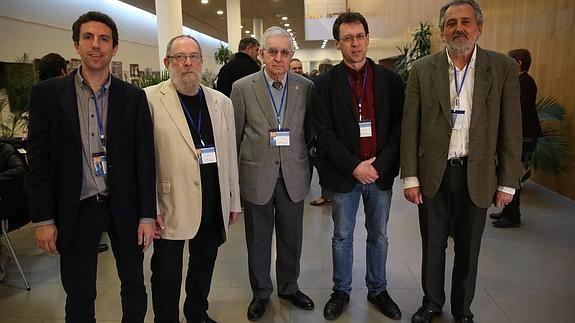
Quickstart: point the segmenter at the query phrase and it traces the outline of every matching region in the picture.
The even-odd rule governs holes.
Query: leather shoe
[[[455,316],[454,319],[456,323],[473,323],[473,317],[471,316]]]
[[[497,228],[499,228],[520,227],[521,223],[521,221],[519,217],[511,217],[505,216],[496,221],[494,223],[493,221],[493,226]]]
[[[278,296],[283,299],[289,300],[293,305],[301,309],[306,310],[311,310],[314,308],[314,304],[312,300],[306,295],[302,292],[298,290],[293,294],[287,295],[278,293]]]
[[[261,319],[265,312],[267,305],[269,301],[269,298],[261,299],[257,298],[253,298],[248,307],[247,316],[249,321],[256,321],[260,319]]]
[[[431,323],[434,316],[438,316],[441,312],[435,312],[432,310],[424,306],[421,306],[412,317],[411,323]]]
[[[100,245],[99,243],[98,249],[98,253],[101,253],[107,251],[109,248],[107,244],[105,243],[101,243]]]
[[[394,320],[398,320],[401,319],[401,312],[397,304],[392,300],[387,291],[384,291],[373,297],[369,292],[367,298],[369,302],[377,306],[380,311],[386,316]]]
[[[494,220],[498,220],[500,219],[504,216],[503,212],[499,212],[497,213],[493,213],[489,215],[490,218]]]
[[[345,305],[349,303],[349,295],[342,291],[334,290],[324,308],[323,314],[325,319],[330,320],[334,320],[338,318],[342,313]]]

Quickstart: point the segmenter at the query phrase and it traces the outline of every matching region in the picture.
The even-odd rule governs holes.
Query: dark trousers
[[[456,316],[472,316],[470,308],[474,296],[481,239],[485,224],[486,209],[475,206],[470,198],[467,185],[467,166],[451,166],[447,165],[439,190],[433,198],[423,197],[423,204],[419,204],[419,216],[423,250],[422,267],[422,285],[424,293],[423,304],[433,311],[441,311],[445,301],[444,281],[445,273],[445,252],[447,245],[449,222],[450,214],[454,220],[454,251],[455,255],[452,279],[451,302],[452,314]]]
[[[520,188],[516,189],[515,193],[511,202],[506,205],[503,209],[504,216],[513,219],[517,219],[521,217],[520,210]],[[537,139],[529,141],[524,141],[522,147],[522,154],[521,161],[524,162],[527,156],[533,153],[535,149],[537,144]]]
[[[96,322],[94,302],[96,298],[96,286],[98,250],[102,232],[107,231],[110,239],[121,284],[122,323],[143,322],[146,314],[147,304],[147,296],[144,283],[143,268],[143,253],[136,240],[137,232],[124,232],[120,234],[134,234],[133,243],[124,242],[120,243],[118,237],[119,233],[115,231],[111,216],[108,202],[97,202],[95,196],[81,201],[78,216],[77,230],[70,243],[59,250],[62,283],[67,295],[66,302],[66,322],[73,323]]]
[[[222,232],[223,228],[220,214],[220,221],[214,220],[202,224],[196,236],[192,239],[188,240],[189,254],[188,266],[185,287],[186,296],[183,311],[187,322],[200,322],[207,317],[208,303],[208,296],[219,245],[222,241]],[[154,323],[179,323],[179,303],[182,278],[183,250],[186,240],[170,240],[160,239],[154,241],[154,251],[151,262],[152,275],[151,279],[153,307],[155,316]]]
[[[278,293],[285,294],[292,294],[299,290],[297,282],[300,271],[300,262],[302,243],[303,221],[303,214],[304,204],[303,200],[298,202],[291,201],[283,180],[278,178],[273,195],[269,202],[264,205],[258,205],[244,201],[245,228],[248,254],[249,278],[254,298],[269,298],[273,290],[273,286],[270,277],[272,234],[275,226],[276,234],[276,247],[277,253],[276,270]]]

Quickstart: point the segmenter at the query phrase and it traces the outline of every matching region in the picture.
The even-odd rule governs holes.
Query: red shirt
[[[355,71],[345,64],[348,74],[348,79],[350,83],[352,91],[352,96],[354,104],[354,109],[358,122],[359,120],[359,111],[360,113],[359,103],[361,100],[361,120],[364,121],[369,120],[371,123],[371,137],[360,137],[360,156],[361,160],[366,160],[376,156],[377,144],[374,98],[373,69],[367,60],[363,67],[360,71]],[[364,90],[363,87],[364,77],[366,77]],[[367,76],[364,74],[367,70]]]

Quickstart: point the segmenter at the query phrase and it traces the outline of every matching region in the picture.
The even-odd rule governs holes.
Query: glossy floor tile
[[[571,310],[575,302],[575,203],[543,188],[529,181],[522,191],[522,204],[523,224],[520,228],[500,229],[493,228],[488,218],[483,238],[476,293],[472,308],[477,322],[494,323],[507,322],[560,323],[573,322]],[[0,323],[64,323],[65,294],[60,283],[58,256],[47,255],[33,245],[33,227],[27,226],[10,234],[21,263],[33,289],[29,292],[25,290],[14,263],[10,265],[6,279],[0,285]],[[260,322],[291,323],[324,322],[322,310],[331,292],[332,279],[331,238],[333,226],[330,206],[315,207],[308,204],[320,194],[315,176],[305,207],[303,248],[301,260],[300,288],[315,300],[315,309],[309,312],[297,309],[274,293],[265,315]],[[400,306],[403,314],[401,322],[411,322],[411,315],[418,309],[423,294],[420,283],[421,252],[417,209],[404,200],[401,188],[396,180],[388,229],[389,245],[387,272],[389,293]],[[219,322],[247,322],[246,311],[252,296],[249,286],[244,226],[242,220],[231,227],[229,239],[220,249],[213,279],[210,297],[210,316]],[[354,239],[354,266],[351,299],[346,311],[336,322],[370,323],[375,322],[391,322],[366,300],[365,273],[365,257],[366,235],[363,212],[360,206]],[[121,322],[121,311],[118,281],[113,254],[109,251],[100,255],[99,264],[96,309],[98,322]],[[453,261],[452,241],[447,251],[446,294],[449,300],[451,268]],[[452,322],[448,302],[435,323]],[[151,250],[145,260],[148,295],[150,274],[149,266]],[[146,322],[154,322],[150,297]],[[275,283],[275,262],[272,262],[271,277]]]

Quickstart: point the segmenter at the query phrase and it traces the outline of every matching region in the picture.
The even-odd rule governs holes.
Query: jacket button
[[[279,161],[277,160],[276,159],[275,164],[279,164]]]

